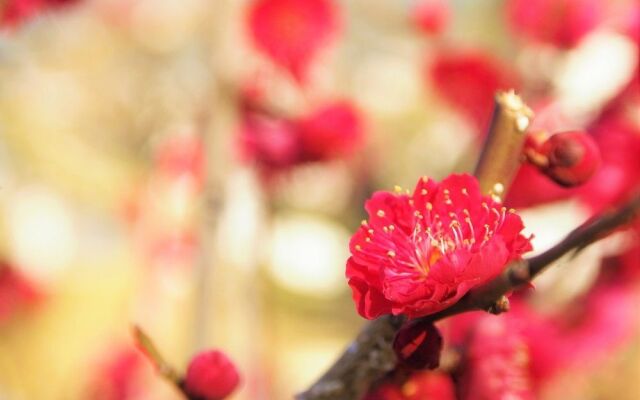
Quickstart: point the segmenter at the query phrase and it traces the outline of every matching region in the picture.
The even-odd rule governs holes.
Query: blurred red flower
[[[290,120],[285,118],[265,115],[254,112],[242,114],[240,132],[238,138],[241,156],[244,160],[254,162],[264,173],[289,168],[300,161],[300,144],[295,124]]]
[[[248,11],[248,27],[250,35],[256,48],[263,52],[277,64],[291,72],[294,77],[300,81],[305,81],[309,65],[318,52],[331,38],[336,33],[338,26],[338,9],[332,0],[255,0]]]
[[[261,107],[254,101],[250,104],[243,104],[240,111],[241,125],[238,141],[241,156],[243,160],[255,163],[259,170],[267,180],[275,174],[300,164],[310,162],[317,162],[350,157],[363,146],[365,139],[365,127],[363,115],[352,103],[346,100],[340,100],[325,104],[305,115],[296,118],[276,115]]]
[[[413,373],[406,382],[400,385],[392,381],[385,382],[366,395],[363,400],[424,400],[428,399],[439,400],[456,400],[455,388],[451,377],[445,373],[433,371],[419,372]]]
[[[42,298],[42,294],[27,278],[23,276],[10,265],[0,260],[0,327],[10,321],[14,315],[33,306]]]
[[[189,395],[202,400],[222,400],[233,392],[239,384],[240,378],[235,366],[231,360],[223,353],[217,350],[210,350],[198,354],[190,361],[187,371],[184,383],[184,389]]]
[[[70,5],[79,1],[80,0],[6,0],[0,4],[0,26],[16,27],[17,26],[38,14],[46,10],[59,8]]]
[[[449,0],[419,0],[412,6],[412,17],[417,27],[424,33],[430,35],[436,35],[442,32],[447,26],[451,17],[451,12]]]
[[[412,195],[377,191],[365,205],[369,218],[350,240],[351,256],[347,262],[346,273],[359,314],[370,320],[384,314],[407,314],[411,319],[439,311],[452,305],[471,289],[491,279],[501,272],[508,263],[532,248],[529,240],[522,235],[523,224],[519,216],[488,197],[481,194],[477,180],[469,175],[452,175],[439,183],[427,178],[420,179]]]
[[[637,331],[639,320],[636,310],[638,298],[637,289],[629,285],[622,284],[600,283],[581,299],[549,315],[542,315],[522,304],[513,308],[509,315],[518,325],[529,346],[531,359],[530,369],[532,378],[537,386],[560,371],[567,369],[577,370],[594,369],[601,367],[601,362],[614,351],[632,338]]]
[[[135,400],[145,398],[145,383],[144,379],[145,375],[150,373],[151,369],[149,365],[145,362],[144,356],[134,348],[128,347],[122,347],[115,349],[110,349],[108,354],[105,354],[106,358],[100,362],[91,380],[87,389],[85,397],[97,400]]]
[[[474,328],[470,338],[463,363],[460,386],[461,390],[461,399],[485,400],[504,399],[517,399],[526,400],[535,398],[530,381],[528,366],[529,357],[527,344],[521,335],[510,327],[506,318],[484,315],[478,321]]]
[[[343,100],[327,104],[318,108],[310,114],[298,120],[297,125],[304,159],[311,161],[325,160],[348,156],[352,154],[362,145],[364,138],[364,119],[358,110],[350,101]]]
[[[640,189],[640,125],[636,122],[622,114],[616,112],[610,115],[606,115],[596,122],[590,130],[593,134],[594,138],[600,149],[602,156],[602,164],[599,170],[593,177],[580,191],[581,197],[595,212],[619,203],[623,201],[635,191]],[[637,108],[638,103],[629,106]]]
[[[488,54],[477,51],[463,51],[451,52],[446,51],[438,53],[428,69],[428,75],[437,93],[453,107],[468,118],[473,124],[480,135],[484,135],[494,106],[494,96],[497,90],[517,89],[519,85],[515,72],[502,62]]]
[[[512,184],[505,200],[505,204],[510,207],[521,208],[525,208],[556,201],[567,199],[576,193],[576,189],[562,187],[557,184],[540,172],[538,168],[528,163],[524,163],[520,167]]]
[[[573,47],[587,34],[597,27],[605,16],[604,2],[597,0],[509,0],[506,4],[506,17],[513,31],[529,39],[563,48]]]
[[[171,179],[183,177],[193,178],[199,186],[203,184],[205,171],[205,163],[204,144],[201,137],[193,133],[178,133],[165,138],[160,144],[155,154],[156,160],[155,160],[157,171]]]

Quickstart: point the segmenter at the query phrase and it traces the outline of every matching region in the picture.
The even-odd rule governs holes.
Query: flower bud
[[[190,361],[184,383],[184,390],[190,396],[204,400],[221,400],[230,395],[238,385],[239,381],[239,375],[232,361],[221,351],[212,350],[199,353]]]
[[[588,134],[578,131],[570,131],[554,134],[543,143],[540,148],[540,154],[546,158],[546,165],[541,166],[541,170],[550,178],[560,185],[567,187],[577,186],[584,183],[591,178],[598,168],[601,162],[600,152],[598,146]]]
[[[400,365],[413,369],[436,369],[439,365],[439,360],[442,347],[442,338],[437,328],[430,322],[424,322],[417,320],[408,323],[401,327],[397,333],[392,345]]]

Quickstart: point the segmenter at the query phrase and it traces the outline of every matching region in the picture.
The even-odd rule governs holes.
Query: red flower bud
[[[601,162],[600,152],[598,146],[588,134],[578,131],[570,131],[558,133],[553,135],[543,143],[540,149],[540,154],[546,157],[546,165],[540,166],[543,173],[560,185],[567,187],[577,186],[584,183],[591,178],[598,168]]]
[[[442,338],[437,328],[430,322],[415,321],[403,325],[396,335],[393,343],[393,347],[400,365],[413,369],[434,369],[438,367],[442,345]]]
[[[199,353],[193,358],[189,364],[184,384],[184,388],[188,395],[203,400],[221,400],[231,394],[238,385],[239,381],[239,375],[232,361],[221,351],[213,350]]]

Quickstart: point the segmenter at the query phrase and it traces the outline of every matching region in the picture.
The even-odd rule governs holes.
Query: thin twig
[[[161,376],[178,387],[180,387],[181,377],[169,363],[164,359],[151,339],[139,326],[135,325],[132,328],[132,334],[138,347],[153,364],[156,369]]]

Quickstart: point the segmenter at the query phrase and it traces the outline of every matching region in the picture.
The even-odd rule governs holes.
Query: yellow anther
[[[385,212],[382,210],[378,210],[376,214],[377,216],[382,218],[383,217],[385,216]]]

